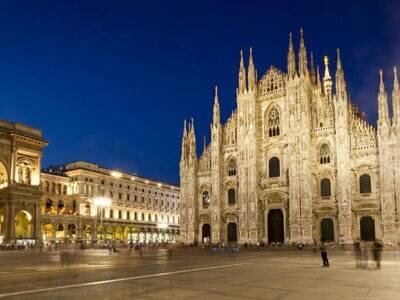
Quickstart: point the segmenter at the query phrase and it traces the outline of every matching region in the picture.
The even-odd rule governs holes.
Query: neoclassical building
[[[297,59],[290,34],[286,73],[272,66],[258,79],[251,48],[247,70],[241,53],[236,96],[237,108],[225,123],[221,124],[219,100],[216,88],[211,129],[211,143],[205,146],[200,158],[196,153],[196,140],[193,122],[184,126],[180,167],[181,191],[181,240],[186,243],[208,240],[212,242],[233,241],[254,243],[258,241],[290,243],[294,242],[311,243],[315,241],[328,240],[340,243],[352,243],[354,239],[371,240],[378,237],[385,242],[399,242],[400,186],[400,88],[396,68],[394,68],[394,86],[391,99],[392,114],[389,113],[389,101],[381,70],[377,101],[378,111],[377,127],[368,123],[364,116],[352,102],[347,91],[345,77],[339,51],[337,52],[335,75],[332,79],[328,58],[324,56],[324,73],[321,80],[318,66],[315,70],[312,51],[308,56],[302,31]]]
[[[152,242],[170,242],[178,240],[179,232],[179,187],[169,184],[118,171],[105,168],[88,162],[79,161],[54,167],[50,167],[42,170],[41,179],[40,225],[42,234],[40,238],[44,241],[62,241],[75,240],[96,241],[101,239],[128,240],[145,243]],[[96,203],[96,198],[106,198],[110,200],[110,205],[102,207]]]
[[[22,124],[0,121],[0,244],[55,242],[63,242],[81,240],[89,242],[104,239],[124,241],[132,240],[145,243],[154,242],[177,241],[179,234],[179,187],[139,176],[109,169],[87,162],[79,161],[41,170],[42,149],[47,145],[40,130]],[[98,198],[109,200],[106,206],[99,206]]]

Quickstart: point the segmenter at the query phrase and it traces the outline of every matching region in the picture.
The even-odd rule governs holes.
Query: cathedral
[[[297,58],[290,35],[287,59],[287,73],[273,66],[259,79],[250,48],[247,70],[241,53],[236,94],[237,107],[225,123],[221,123],[219,99],[216,87],[211,128],[211,143],[205,146],[199,158],[196,153],[196,139],[193,121],[184,125],[180,165],[181,201],[180,238],[183,243],[203,242],[220,243],[226,242],[251,243],[308,243],[327,241],[348,245],[358,239],[369,241],[380,238],[384,243],[398,243],[400,239],[400,88],[396,67],[394,69],[394,83],[391,100],[392,113],[389,113],[389,100],[381,70],[378,97],[378,117],[377,126],[368,123],[355,104],[350,100],[339,50],[337,52],[335,74],[331,69],[328,57],[324,57],[324,70],[320,77],[319,67],[315,68],[312,51],[308,56],[301,29]]]

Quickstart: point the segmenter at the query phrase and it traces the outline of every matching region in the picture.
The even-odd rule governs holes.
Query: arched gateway
[[[210,242],[211,238],[211,229],[210,224],[203,224],[202,229],[202,242]]]
[[[277,242],[283,243],[284,241],[284,221],[283,214],[281,209],[271,209],[268,213],[268,243]]]
[[[228,224],[227,229],[227,238],[228,242],[236,242],[237,240],[237,224],[232,222]]]
[[[333,220],[330,218],[325,218],[321,220],[321,241],[334,241],[334,227]]]
[[[375,238],[375,224],[374,219],[370,216],[364,216],[366,217],[362,217],[360,221],[360,232],[361,240],[368,241],[373,241]]]

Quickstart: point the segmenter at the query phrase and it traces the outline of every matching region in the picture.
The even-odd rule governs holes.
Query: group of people
[[[382,254],[383,246],[382,242],[376,239],[372,242],[368,242],[357,240],[354,243],[354,250],[356,258],[356,268],[364,268],[364,269],[368,267],[370,253],[372,253],[372,257],[374,261],[376,269],[381,269]],[[324,241],[319,245],[319,249],[322,261],[322,267],[329,267],[329,262],[327,250],[328,248],[328,242]]]

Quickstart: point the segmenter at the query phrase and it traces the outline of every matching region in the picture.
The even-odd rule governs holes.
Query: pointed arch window
[[[360,176],[359,181],[359,185],[360,193],[362,194],[366,194],[371,193],[371,179],[370,175],[366,174],[364,174]]]
[[[328,145],[326,144],[322,144],[320,150],[320,164],[325,164],[330,163],[330,150]]]
[[[269,176],[270,178],[275,177],[280,177],[280,162],[279,158],[275,157],[271,157],[268,164],[269,170]]]
[[[331,195],[331,183],[330,179],[326,178],[323,178],[321,181],[320,186],[321,192],[321,196],[324,197],[330,197]]]
[[[236,203],[236,193],[235,189],[232,188],[228,190],[228,204],[233,205]]]
[[[203,192],[202,196],[203,208],[208,208],[208,207],[210,203],[210,196],[208,191],[204,191],[206,192]]]
[[[232,160],[234,159],[230,160],[228,167],[228,176],[235,176],[236,174],[236,164],[234,160]]]
[[[280,122],[280,118],[278,109],[276,107],[272,107],[269,112],[268,117],[268,133],[269,137],[278,136],[280,135],[280,128],[279,126]]]

